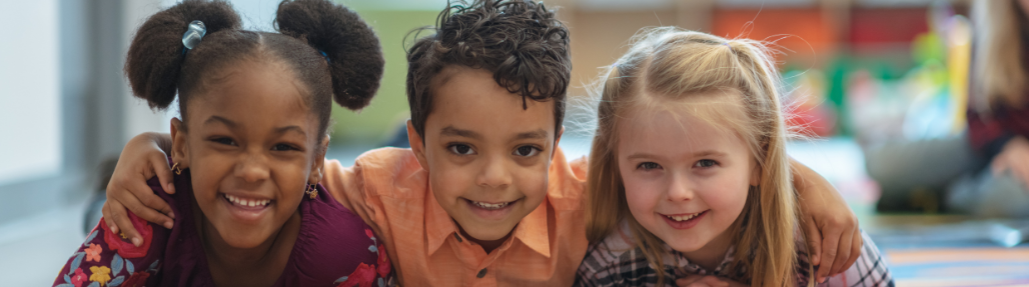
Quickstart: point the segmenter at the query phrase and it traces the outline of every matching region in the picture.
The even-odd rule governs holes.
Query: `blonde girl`
[[[578,272],[577,286],[662,286],[673,282],[681,286],[812,286],[815,267],[807,259],[807,247],[799,231],[797,200],[790,179],[790,163],[784,147],[787,134],[777,88],[779,80],[771,58],[761,42],[746,39],[728,40],[707,34],[668,27],[648,30],[637,36],[635,45],[601,79],[598,124],[589,161],[587,236],[592,244]],[[824,282],[835,286],[890,286],[893,282],[872,241],[864,235],[860,258],[848,270]]]

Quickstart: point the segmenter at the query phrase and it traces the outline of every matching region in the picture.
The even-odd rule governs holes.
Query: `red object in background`
[[[798,133],[803,136],[816,137],[827,137],[835,134],[836,118],[834,113],[824,105],[819,105],[801,104],[794,109],[787,118],[786,122],[787,126],[791,132]]]
[[[848,41],[854,47],[859,49],[863,46],[871,46],[883,44],[910,43],[918,35],[928,31],[926,8],[856,8],[851,11],[851,22]]]
[[[783,38],[775,43],[785,49],[793,50],[792,54],[808,55],[829,54],[834,47],[838,35],[829,22],[824,19],[824,12],[819,7],[806,8],[746,9],[716,9],[714,13],[712,31],[713,35],[731,38],[741,37],[758,40],[765,40],[769,41]]]

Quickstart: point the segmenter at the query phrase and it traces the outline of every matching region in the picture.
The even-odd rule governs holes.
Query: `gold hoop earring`
[[[178,167],[179,163],[174,163],[172,167],[176,175],[181,175],[182,169]]]
[[[314,199],[317,197],[318,193],[317,187],[316,184],[309,184],[311,185],[307,185],[307,189],[305,191],[306,195],[307,193],[310,199]]]

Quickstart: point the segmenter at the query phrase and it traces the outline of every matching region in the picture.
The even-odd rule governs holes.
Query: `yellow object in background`
[[[949,22],[949,27],[947,37],[947,66],[949,74],[950,91],[952,96],[954,111],[953,132],[958,133],[964,130],[966,125],[966,113],[968,100],[969,82],[969,75],[971,52],[972,27],[968,19],[963,16],[958,15],[952,17]]]

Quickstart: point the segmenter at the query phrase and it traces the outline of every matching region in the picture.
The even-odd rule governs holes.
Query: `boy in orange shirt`
[[[358,157],[353,168],[343,168],[336,160],[326,162],[323,184],[343,205],[362,217],[383,240],[402,285],[419,286],[570,286],[586,250],[584,199],[585,161],[567,162],[557,144],[563,131],[564,99],[571,72],[567,30],[544,5],[522,0],[503,1],[478,1],[467,7],[448,8],[440,15],[435,34],[419,39],[408,52],[407,90],[412,119],[407,123],[411,149],[386,148],[373,150]],[[812,240],[816,259],[833,268],[820,268],[819,275],[840,272],[858,257],[852,248],[861,246],[856,221],[844,202],[821,177],[797,163],[798,176],[812,180],[797,184],[804,200],[801,206],[807,216],[807,236]],[[123,224],[124,205],[144,219],[170,226],[172,219],[152,209],[166,211],[163,201],[151,199],[152,192],[126,188],[157,174],[162,181],[171,177],[161,152],[155,148],[153,135],[141,135],[130,141],[122,155],[126,171],[117,172],[108,188],[109,200],[103,211],[112,230],[123,225],[126,236],[135,237],[131,225]]]

